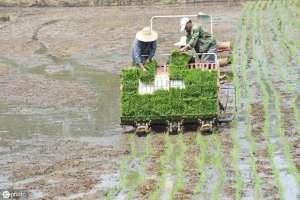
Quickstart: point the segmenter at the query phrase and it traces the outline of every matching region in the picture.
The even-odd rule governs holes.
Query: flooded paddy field
[[[300,164],[299,135],[300,97],[299,82],[300,78],[299,55],[299,31],[299,4],[296,0],[288,3],[263,1],[259,3],[236,4],[220,3],[177,5],[106,7],[52,8],[0,8],[0,169],[0,188],[26,189],[32,199],[212,199],[299,199],[299,178]],[[131,60],[131,44],[136,32],[144,26],[149,26],[151,16],[156,15],[183,14],[193,14],[201,11],[209,13],[214,16],[214,33],[219,41],[231,40],[235,43],[234,53],[235,59],[232,69],[235,76],[232,83],[237,89],[237,99],[238,113],[233,123],[207,135],[194,131],[188,131],[183,134],[173,135],[155,133],[142,137],[124,133],[120,125],[120,71],[123,66],[128,66]],[[164,63],[165,58],[162,54],[168,53],[180,37],[178,20],[156,20],[153,27],[160,35],[158,42],[157,59]]]

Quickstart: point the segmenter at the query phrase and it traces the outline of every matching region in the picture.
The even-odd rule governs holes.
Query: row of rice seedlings
[[[287,51],[290,55],[291,58],[299,65],[300,65],[300,59],[298,55],[298,48],[300,48],[300,42],[298,38],[300,31],[300,23],[299,19],[300,15],[299,6],[300,5],[295,2],[291,1],[278,1],[277,4],[279,4],[278,12],[278,16],[277,17],[280,24],[283,28],[281,29],[280,30],[281,34],[282,34],[280,38]],[[287,29],[282,30],[285,28]],[[284,31],[287,30],[289,31]]]
[[[168,165],[172,159],[171,157],[174,150],[174,146],[168,133],[167,132],[164,136],[165,145],[165,149],[163,154],[160,157],[160,175],[158,184],[155,190],[155,191],[152,192],[149,197],[150,200],[155,200],[159,199],[160,195],[162,191],[165,186],[166,181],[166,177],[169,173]]]
[[[290,24],[292,20],[291,19],[290,17],[283,16],[284,13],[285,15],[288,11],[287,7],[283,5],[279,1],[278,5],[279,4],[282,6],[276,11],[278,11],[276,16],[273,17],[277,18],[277,26],[278,27],[275,31],[279,33],[278,36],[281,36],[278,38],[280,43],[281,48],[285,50],[285,54],[286,54],[285,58],[288,62],[290,58],[292,59],[298,64],[300,64],[300,60],[298,57],[298,51],[297,46],[295,42],[298,38],[298,35],[293,34],[293,29]],[[289,64],[287,69],[290,76],[291,75],[295,75],[296,71],[293,67],[290,62],[287,63]],[[286,32],[284,28],[286,28],[290,31]],[[297,79],[298,85],[298,89],[299,87],[299,83],[300,83]],[[300,19],[296,19],[297,21]]]
[[[268,66],[264,66],[262,67],[264,74],[264,80],[267,82],[270,89],[274,97],[274,100],[275,110],[277,114],[278,122],[280,123],[276,123],[276,129],[278,134],[279,132],[279,137],[280,137],[279,141],[281,141],[283,145],[289,145],[289,141],[284,137],[283,124],[282,114],[280,110],[281,101],[281,97],[278,91],[275,87],[273,83],[268,75]],[[268,40],[270,38],[265,38],[269,35],[268,34],[264,34],[265,32],[261,28],[265,28],[266,24],[262,24],[264,23],[262,21],[260,25],[258,31],[261,36],[261,38],[260,43],[261,41],[262,50],[264,53],[264,55],[267,55],[265,50],[271,48],[274,52],[278,52],[278,50],[276,51],[275,49],[272,41]],[[276,66],[275,64],[275,69],[278,74],[282,76],[282,71],[280,68],[278,62]],[[265,19],[261,12],[260,19]],[[271,2],[272,1],[268,2],[268,7],[270,7],[271,3]],[[265,42],[266,40],[267,44]]]
[[[127,188],[129,171],[128,166],[130,163],[135,157],[137,152],[136,151],[134,143],[134,135],[131,135],[128,141],[131,153],[123,158],[120,163],[120,182],[118,186],[112,189],[104,195],[104,199],[107,200],[112,200],[114,195],[124,188],[124,190]],[[133,193],[130,189],[128,193],[128,199]]]
[[[263,132],[264,130],[264,135],[267,141],[267,148],[268,154],[270,158],[271,163],[271,167],[275,178],[276,183],[279,189],[280,200],[284,198],[284,191],[279,175],[279,171],[275,163],[274,158],[274,154],[273,152],[274,146],[270,141],[269,134],[270,128],[270,124],[269,105],[269,95],[267,91],[266,84],[268,85],[275,98],[275,105],[276,111],[280,110],[280,106],[279,105],[280,101],[280,97],[274,87],[273,84],[268,75],[268,66],[263,65],[263,61],[261,65],[262,73],[261,75],[259,69],[259,64],[257,60],[255,60],[255,67],[257,74],[257,80],[261,90],[264,95],[263,96],[263,105],[265,113],[265,121]],[[254,33],[258,33],[260,37],[260,45],[262,48],[263,53],[264,51],[264,41],[263,39],[264,33],[262,30],[262,24],[261,20],[259,21],[257,19],[262,19],[263,15],[262,14],[262,10],[260,9],[258,13],[260,13],[260,15],[255,15],[255,18],[254,23],[258,23],[254,25]],[[277,129],[280,128],[280,124],[281,123],[277,123],[279,127],[277,125]],[[253,51],[254,53],[254,57],[256,57],[257,56],[255,51]],[[277,117],[280,116],[280,112],[278,113],[277,111]],[[262,78],[267,83],[265,84],[263,83]],[[266,4],[267,2],[266,1],[261,4]],[[260,76],[262,75],[263,77]]]
[[[212,196],[211,199],[215,200],[220,199],[221,191],[222,187],[223,188],[225,176],[225,171],[223,165],[223,161],[222,156],[223,158],[222,149],[222,145],[221,143],[219,134],[214,133],[212,136],[213,142],[216,149],[215,155],[213,157],[213,162],[216,167],[218,175],[218,181],[214,187],[212,192]]]
[[[275,164],[273,151],[274,147],[272,143],[270,141],[270,117],[269,112],[270,114],[269,104],[270,98],[266,85],[262,80],[266,81],[269,79],[266,71],[264,70],[268,67],[262,66],[262,72],[260,69],[260,64],[257,58],[258,56],[256,50],[256,46],[257,36],[261,36],[259,38],[260,45],[262,46],[261,42],[261,38],[264,36],[260,34],[264,34],[260,31],[261,22],[260,24],[258,13],[262,12],[261,7],[262,5],[266,3],[266,1],[261,1],[256,4],[256,8],[254,12],[253,23],[253,40],[252,38],[253,46],[253,64],[256,74],[256,80],[262,94],[263,100],[263,106],[264,114],[265,118],[263,128],[263,135],[265,139],[267,142],[267,150],[271,164],[272,171],[276,182],[276,184],[279,189],[280,200],[281,199],[283,199],[283,195],[284,193],[282,184],[280,181],[279,175],[279,171]]]
[[[300,0],[299,2],[299,0],[288,0],[287,2],[292,4],[295,5],[299,5]]]
[[[288,162],[288,171],[293,174],[295,178],[298,185],[299,185],[299,174],[295,165],[293,162],[291,152],[290,154],[291,145],[288,139],[285,137],[283,125],[283,117],[280,109],[281,99],[280,95],[274,86],[274,85],[271,80],[268,79],[269,85],[271,90],[274,95],[275,110],[276,110],[277,115],[279,123],[276,124],[276,129],[279,134],[281,143],[283,146],[284,150],[284,154]],[[279,76],[281,81],[285,82],[285,84],[287,84],[285,78],[281,75],[282,71],[279,65],[282,61],[278,60],[281,56],[280,57],[281,52],[277,50],[276,51],[272,42],[268,40],[267,42],[268,46],[264,44],[264,40],[262,38],[262,46],[265,46],[265,48],[271,48],[272,52],[274,52],[274,57],[276,61],[274,64],[275,64],[275,69],[280,76]],[[262,35],[262,25],[259,31]],[[271,38],[270,34],[269,36],[269,40]],[[265,69],[268,67],[264,67]],[[292,93],[291,91],[288,92]],[[262,16],[261,19],[263,19]]]
[[[239,123],[235,120],[232,125],[232,128],[230,133],[233,142],[233,146],[231,154],[232,158],[232,166],[236,177],[235,194],[235,199],[240,199],[241,197],[241,190],[244,184],[240,171],[238,167],[238,161],[239,157],[238,155],[240,151],[240,146],[238,141],[237,132],[237,123]],[[239,79],[237,66],[238,54],[234,52],[232,66],[231,68],[234,74],[233,83],[236,89],[236,99],[237,111],[236,115],[239,115],[241,106],[241,100],[240,102],[241,94],[241,88],[240,79]],[[243,26],[245,26],[244,22],[246,18],[247,14],[247,10],[250,8],[249,3],[246,3],[242,10],[241,15],[242,15],[241,22],[236,31],[236,37],[234,45],[235,44],[239,44],[242,38],[244,38],[243,43],[246,42],[246,37],[242,37],[241,30]],[[238,49],[236,45],[233,49]],[[244,65],[246,64],[245,62]]]
[[[198,169],[200,175],[198,183],[196,184],[194,194],[197,194],[201,192],[204,187],[204,185],[207,179],[205,171],[205,166],[207,162],[206,157],[207,151],[207,147],[202,135],[203,134],[197,134],[196,141],[196,143],[199,149],[199,155],[196,159],[196,161]]]
[[[146,137],[146,147],[144,156],[147,158],[151,156],[149,155],[152,155],[153,151],[152,142],[153,137],[152,139],[152,134],[148,134]]]
[[[127,169],[127,174],[125,180],[125,185],[128,189],[127,199],[129,200],[133,199],[134,195],[136,194],[137,186],[143,182],[144,178],[144,176],[140,176],[140,163],[139,163],[138,164],[137,170],[136,174],[130,174],[131,172],[132,171]],[[130,147],[130,151],[131,153],[130,155],[131,159],[129,160],[133,160],[138,159],[138,152],[136,145],[135,137],[136,136],[132,134],[129,138]],[[136,177],[130,177],[132,176],[138,176]],[[138,160],[138,162],[140,161]]]
[[[120,181],[119,185],[111,189],[107,192],[104,195],[104,200],[113,200],[115,195],[121,190],[126,188],[125,185],[126,181],[126,177],[127,173],[128,172],[127,167],[129,163],[129,157],[127,156],[121,160],[120,167]]]
[[[280,32],[277,28],[274,33],[279,36],[279,35],[284,37],[279,37],[279,41],[283,50],[281,55],[279,56],[284,59],[284,62],[286,65],[290,76],[292,74],[297,74],[297,72],[292,67],[288,57],[289,57],[289,48],[292,52],[291,57],[296,61],[297,65],[300,65],[300,60],[298,57],[298,49],[294,44],[293,46],[293,41],[288,42],[290,43],[285,42],[290,40],[288,38],[286,33],[282,31]],[[294,93],[292,84],[286,80],[286,78],[282,75],[283,73],[280,74],[280,75],[286,86],[286,88],[290,93],[292,96],[292,100],[293,98],[291,105],[293,109],[295,117],[296,122],[297,134],[300,135],[300,112],[298,107],[297,106],[297,94]],[[284,17],[279,13],[280,18],[277,20],[280,20],[280,23],[284,24],[288,24],[288,20],[284,20]],[[299,84],[300,86],[299,80],[296,85],[296,92],[299,88]],[[291,26],[287,26],[288,30],[291,30]],[[294,38],[297,37],[296,35]]]
[[[290,5],[286,5],[283,1],[277,1],[279,2],[275,2],[281,6],[276,10],[277,15],[273,17],[277,18],[278,25],[280,29],[277,29],[278,32],[280,32],[281,47],[286,50],[289,55],[290,53],[289,57],[293,59],[297,64],[300,64],[300,60],[297,55],[297,47],[300,47],[299,42],[297,42],[298,36],[299,31],[293,30],[300,25],[300,22],[299,24],[295,24],[295,22],[299,22],[299,18],[297,17],[293,17],[292,14],[289,9]],[[290,70],[288,67],[288,72],[291,74],[295,73],[295,70],[291,67],[293,66],[288,66],[292,68]],[[290,31],[285,31],[286,29]]]
[[[258,18],[257,13],[262,12],[260,8],[261,1],[257,4],[257,9],[254,16],[253,23],[253,55],[254,59],[253,62],[256,73],[256,80],[259,86],[263,99],[263,108],[265,117],[263,129],[263,135],[267,142],[267,150],[271,164],[272,171],[277,185],[279,189],[280,200],[281,199],[283,199],[283,194],[284,194],[282,185],[280,181],[279,175],[279,171],[276,166],[275,164],[273,151],[274,147],[272,143],[270,141],[270,135],[269,137],[270,129],[270,115],[267,113],[270,113],[269,107],[269,103],[270,97],[267,90],[265,83],[262,80],[266,81],[268,78],[265,71],[266,68],[263,65],[262,70],[262,74],[259,68],[259,63],[257,59],[256,60],[257,56],[256,50],[255,41],[257,41],[256,36],[256,32],[260,37],[259,43],[260,42],[261,44],[261,37],[263,36],[261,32],[259,32],[260,27],[258,23]],[[264,62],[261,62],[261,66],[262,64]],[[263,80],[262,78],[261,74],[262,76],[263,74]]]
[[[180,133],[177,138],[177,143],[175,159],[175,168],[176,178],[175,183],[172,189],[171,193],[169,197],[170,200],[174,198],[177,191],[178,191],[183,188],[184,184],[184,179],[185,175],[184,170],[184,157],[187,150],[187,147],[184,141],[183,135],[184,134]]]
[[[285,44],[286,40],[286,38],[283,38],[279,36],[286,35],[282,32],[279,32],[279,30],[275,28],[274,31],[277,36],[278,36],[281,49],[276,49],[276,51],[272,51],[278,53],[278,55],[274,57],[275,63],[278,63],[279,58],[281,58],[282,61],[281,62],[286,65],[289,72],[289,75],[296,74],[297,74],[295,70],[290,71],[292,68],[291,64],[289,60],[288,49]],[[280,79],[284,82],[286,90],[290,93],[292,97],[291,106],[293,109],[295,117],[296,123],[297,134],[300,135],[300,112],[298,107],[297,106],[297,93],[296,95],[293,89],[293,85],[285,78],[284,73],[280,67],[281,73],[279,73]],[[273,16],[269,18],[277,17],[273,15],[272,15]],[[297,58],[297,55],[296,57],[293,55],[294,58]],[[280,21],[283,18],[279,18]],[[296,87],[300,87],[296,84]],[[273,10],[269,11],[271,12],[272,11],[273,13]]]
[[[231,153],[232,167],[236,178],[235,191],[235,199],[238,199],[237,200],[241,198],[241,191],[243,184],[243,179],[242,179],[240,171],[238,167],[238,163],[240,148],[237,135],[237,120],[235,120],[232,125],[232,127],[230,133],[231,138],[233,142],[232,152]],[[238,54],[234,52],[233,57],[233,61],[231,67],[231,69],[233,73],[233,85],[235,86],[236,92],[236,99],[237,111],[236,115],[239,115],[240,111],[241,104],[240,100],[241,94],[241,89],[240,82],[238,74],[237,67]],[[249,4],[247,2],[246,4],[243,8],[241,14],[242,16],[240,24],[237,28],[236,32],[236,36],[233,49],[238,49],[236,44],[239,44],[242,37],[241,36],[241,29],[243,25],[244,16],[248,8]]]
[[[240,198],[241,200],[241,192],[243,185],[243,179],[242,179],[240,171],[238,167],[238,161],[239,157],[240,147],[238,140],[237,133],[237,121],[233,122],[233,127],[230,132],[233,143],[233,147],[231,153],[232,161],[232,165],[236,179],[235,190],[235,199],[239,200]]]
[[[300,17],[299,5],[299,1],[297,0],[294,1],[287,1],[277,2],[283,4],[284,7],[288,8],[287,13],[290,16],[288,22],[286,22],[290,24],[291,25],[292,25],[290,30],[300,32],[300,21],[298,19],[299,15]]]
[[[152,134],[148,134],[146,138],[145,145],[143,146],[147,147],[143,150],[142,155],[139,156],[138,151],[136,147],[135,135],[130,135],[129,140],[130,150],[130,154],[124,158],[122,159],[120,169],[121,184],[121,188],[127,189],[128,190],[127,199],[133,199],[133,198],[136,194],[138,186],[142,184],[145,180],[145,162],[147,158],[151,155],[152,151],[151,142],[152,138]],[[137,158],[138,160],[137,173],[133,175],[129,173],[133,172],[128,167],[132,161],[136,160]],[[110,197],[113,194],[109,193]],[[136,177],[131,177],[133,176],[138,176]]]
[[[152,141],[152,134],[148,134],[145,139],[145,145],[142,145],[145,147],[142,154],[139,158],[139,162],[138,169],[139,174],[143,175],[136,183],[137,187],[139,185],[143,185],[145,182],[147,173],[146,175],[145,165],[147,160],[150,156],[151,156],[153,152]]]
[[[284,24],[283,22],[282,26],[287,26],[289,31],[287,34],[294,36],[294,38],[293,39],[297,39],[296,35],[294,34],[298,34],[300,31],[300,22],[299,20],[300,12],[298,11],[299,8],[299,5],[297,8],[295,4],[287,5],[282,2],[275,2],[281,5],[278,11],[280,11],[279,15],[282,20],[284,20]],[[289,40],[287,41],[290,45],[298,47],[300,43],[294,40],[288,37],[285,37]],[[294,14],[297,13],[297,10],[298,14]],[[283,16],[285,17],[282,17]]]
[[[298,19],[300,15],[299,7],[300,7],[298,3],[298,5],[294,4],[294,5],[288,7],[289,9],[289,13],[287,13],[292,15],[291,21],[289,21],[291,25],[292,28],[290,29],[292,30],[296,33],[299,33],[300,31],[300,21]],[[299,41],[295,41],[295,45],[296,43],[298,47],[300,46],[300,42]]]
[[[232,127],[230,133],[231,138],[233,142],[232,153],[231,151],[232,164],[232,168],[233,168],[236,179],[235,190],[235,199],[238,200],[241,198],[241,191],[243,184],[243,180],[241,176],[241,174],[238,167],[238,161],[239,157],[238,155],[240,151],[240,146],[238,141],[237,132],[237,120],[236,120],[232,123]],[[233,56],[233,61],[231,69],[232,69],[234,75],[233,78],[233,83],[235,87],[236,91],[236,99],[237,111],[236,115],[239,115],[240,111],[240,105],[241,107],[240,100],[241,92],[240,84],[238,76],[237,67],[237,60],[238,56],[235,52]],[[241,37],[240,27],[237,28],[236,38],[234,44],[235,44],[234,49],[237,49],[236,44],[238,44]],[[242,27],[242,23],[241,21],[241,25]],[[243,11],[242,14],[244,13]]]
[[[240,148],[237,135],[237,120],[235,120],[232,125],[232,128],[230,132],[231,137],[233,142],[233,146],[231,154],[232,160],[232,165],[236,179],[235,192],[235,199],[241,199],[241,190],[243,186],[243,179],[242,179],[240,171],[238,167],[238,163]],[[233,62],[231,68],[233,72],[234,76],[233,77],[233,83],[236,89],[236,99],[237,111],[236,115],[239,115],[241,106],[240,98],[241,96],[241,90],[240,81],[238,75],[237,62],[238,58],[238,54],[234,52],[233,58]],[[240,43],[241,37],[242,39],[241,29],[243,25],[243,20],[245,19],[245,15],[249,5],[247,2],[246,5],[243,7],[241,15],[243,16],[241,19],[240,25],[237,27],[236,34],[236,38],[234,43],[235,45],[234,49],[238,49],[236,45]]]
[[[247,72],[248,59],[247,50],[248,42],[247,44],[247,39],[251,35],[247,33],[250,20],[251,20],[251,10],[253,9],[254,3],[250,2],[247,2],[250,4],[245,17],[243,27],[242,25],[243,31],[242,29],[241,52],[241,80],[243,83],[247,102],[245,104],[245,108],[246,112],[245,121],[250,122],[251,120],[251,114],[252,110],[251,106],[251,102],[253,102],[253,95],[249,85],[249,80]],[[251,133],[251,123],[247,123],[245,124],[246,128],[246,135],[249,142],[249,151],[250,160],[251,174],[254,180],[255,186],[255,197],[256,199],[260,199],[261,186],[261,180],[258,175],[257,172],[255,153],[256,153],[256,143]]]
[[[128,140],[129,145],[130,149],[130,154],[122,159],[120,168],[120,172],[121,184],[122,188],[126,188],[127,182],[128,171],[129,173],[128,167],[130,163],[135,157],[137,153],[135,148],[134,135],[130,135],[129,139]]]

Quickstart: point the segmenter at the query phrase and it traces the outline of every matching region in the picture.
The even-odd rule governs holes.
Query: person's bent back
[[[133,42],[132,52],[132,56],[133,64],[138,66],[142,68],[145,72],[146,70],[144,64],[152,61],[153,56],[154,57],[156,50],[157,44],[156,46],[156,41],[158,37],[158,35],[155,31],[151,31],[150,27],[146,27],[142,29],[144,30],[139,31],[136,35],[136,37]]]

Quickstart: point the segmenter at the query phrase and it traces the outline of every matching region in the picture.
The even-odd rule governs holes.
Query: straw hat
[[[186,36],[182,36],[180,39],[180,41],[176,43],[173,44],[176,46],[186,46],[186,41],[187,37]]]
[[[158,36],[157,32],[153,31],[153,30],[151,31],[150,27],[144,27],[142,30],[136,33],[136,39],[143,42],[151,42],[157,40]]]

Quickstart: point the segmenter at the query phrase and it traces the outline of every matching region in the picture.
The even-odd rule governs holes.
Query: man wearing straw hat
[[[181,19],[180,23],[181,31],[186,31],[187,35],[187,44],[179,50],[184,51],[186,51],[194,48],[197,53],[217,53],[217,45],[216,40],[212,34],[211,34],[200,26],[200,25],[195,24],[194,25],[190,19],[185,17]],[[215,56],[210,54],[204,54],[201,56],[200,54],[202,60],[205,62],[214,62],[215,60]]]
[[[144,64],[150,62],[154,56],[155,55],[156,47],[156,41],[158,37],[158,33],[152,30],[148,27],[144,27],[142,30],[136,33],[136,37],[133,43],[132,55],[133,63],[134,65],[138,65],[140,67],[145,71],[147,71],[145,67],[144,68]]]

